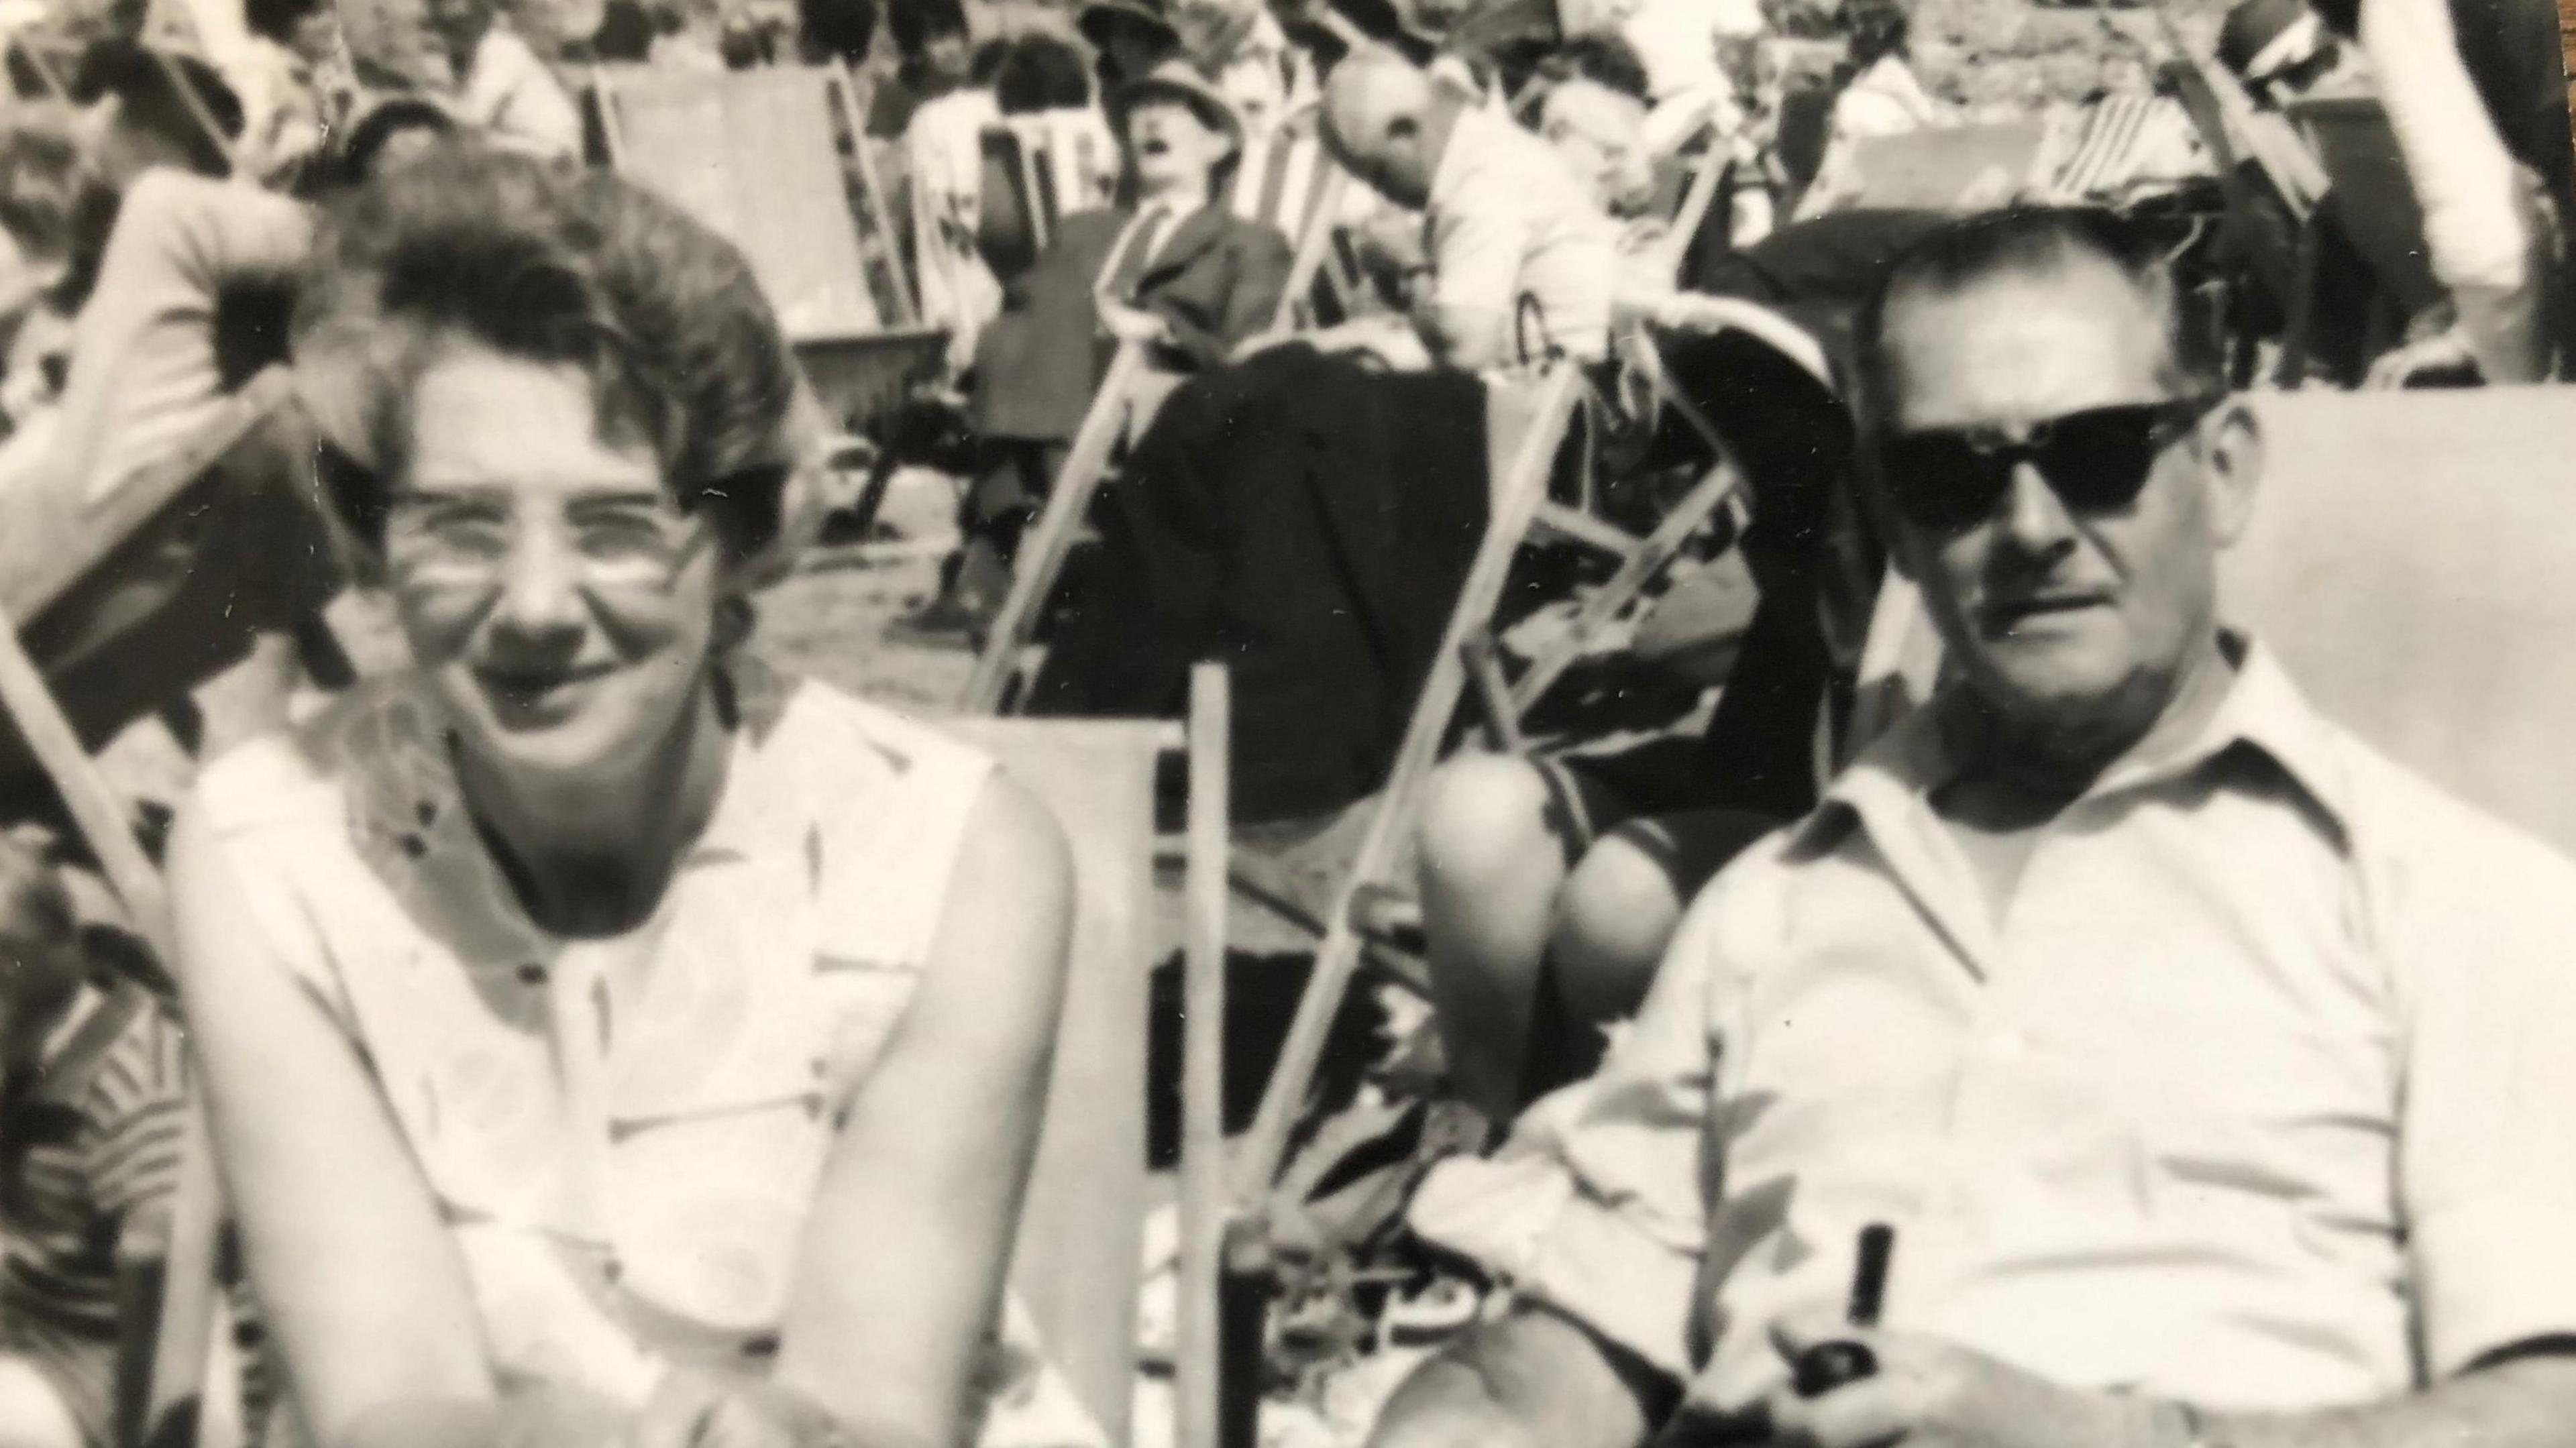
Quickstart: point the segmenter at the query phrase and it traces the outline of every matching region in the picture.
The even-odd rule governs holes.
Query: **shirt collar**
[[[2086,792],[2087,799],[2158,786],[2205,772],[2242,747],[2272,762],[2340,832],[2349,833],[2348,795],[2330,724],[2316,713],[2271,651],[2249,637],[2230,631],[2222,634],[2222,647],[2236,662],[2235,676],[2203,731],[2190,745],[2153,762],[2117,764]],[[1892,728],[1828,786],[1820,805],[1796,830],[1793,841],[1802,852],[1821,852],[1855,824],[1864,825],[1894,809],[1917,810],[1930,793],[1958,776],[1961,766],[1947,746],[1942,718],[1953,697],[1947,690]]]

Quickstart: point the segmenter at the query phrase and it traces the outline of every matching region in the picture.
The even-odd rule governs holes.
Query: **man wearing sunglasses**
[[[1946,686],[1835,781],[1818,811],[1741,855],[1691,907],[1645,1006],[1598,1076],[1536,1106],[1496,1164],[1497,1271],[1520,1305],[1419,1370],[1380,1419],[1381,1448],[1740,1443],[1821,1448],[2514,1448],[2568,1442],[2576,1409],[2576,969],[2576,867],[2436,791],[2314,713],[2260,642],[2221,625],[2215,559],[2248,519],[2263,453],[2253,416],[2218,398],[2218,345],[2154,251],[2097,213],[2016,210],[1963,221],[1904,252],[1858,324],[1863,485],[1950,656]],[[1893,1227],[1892,1271],[1855,1273],[1867,1227]]]

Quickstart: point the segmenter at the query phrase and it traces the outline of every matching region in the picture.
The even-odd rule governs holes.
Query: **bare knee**
[[[1640,1003],[1676,927],[1685,900],[1665,861],[1616,834],[1601,839],[1578,863],[1560,895],[1558,919],[1550,947],[1567,1007],[1581,1020],[1602,1021],[1625,1017]]]
[[[1535,765],[1510,755],[1472,753],[1459,756],[1439,767],[1428,782],[1419,821],[1422,866],[1427,876],[1457,888],[1468,888],[1531,868],[1541,854],[1559,870],[1563,865],[1563,852],[1549,823],[1550,795]]]

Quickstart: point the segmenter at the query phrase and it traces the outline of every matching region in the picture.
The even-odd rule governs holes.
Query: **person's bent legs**
[[[1519,1109],[1539,973],[1555,924],[1557,896],[1568,875],[1569,844],[1548,785],[1537,765],[1513,755],[1470,753],[1446,762],[1430,778],[1420,819],[1421,901],[1434,1008],[1452,1086],[1460,1097],[1497,1122],[1508,1121]]]
[[[1634,1013],[1686,903],[1718,868],[1778,821],[1746,810],[1708,809],[1630,820],[1603,837],[1573,864],[1574,825],[1540,765],[1515,756],[1468,753],[1440,767],[1427,790],[1420,829],[1422,910],[1435,1015],[1454,1091],[1496,1122],[1508,1121],[1538,1095],[1587,1073],[1598,1057],[1601,1027]],[[1576,777],[1564,786],[1586,796],[1574,805],[1596,823],[1620,808],[1610,793]]]
[[[1599,839],[1577,863],[1558,894],[1532,1032],[1532,1045],[1520,1080],[1521,1106],[1596,1069],[1609,1026],[1632,1016],[1643,1002],[1686,907],[1718,870],[1779,823],[1775,818],[1747,810],[1711,808],[1631,820]]]

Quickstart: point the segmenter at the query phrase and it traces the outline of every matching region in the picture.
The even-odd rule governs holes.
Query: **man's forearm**
[[[2576,1443],[2576,1356],[2555,1354],[2516,1359],[2462,1375],[2417,1394],[2379,1404],[2292,1414],[2201,1414],[2201,1448],[2559,1448]],[[2190,1433],[2176,1433],[2177,1444]]]

